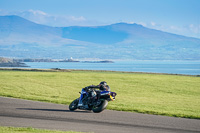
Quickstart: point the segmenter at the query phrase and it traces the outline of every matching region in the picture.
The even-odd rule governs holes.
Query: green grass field
[[[3,133],[82,133],[84,132],[79,132],[67,131],[63,131],[51,130],[37,129],[29,127],[30,128],[15,127],[0,127],[0,132]]]
[[[20,71],[0,70],[0,96],[13,97],[17,98],[41,101],[63,104],[69,104],[73,100],[79,97],[79,93],[83,87],[94,84],[95,85],[99,84],[100,81],[107,81],[112,91],[117,92],[116,100],[113,102],[109,102],[107,109],[144,113],[190,118],[200,118],[200,77],[186,76],[170,75],[148,74],[133,73],[111,72],[83,71],[59,72],[44,72],[24,71]]]

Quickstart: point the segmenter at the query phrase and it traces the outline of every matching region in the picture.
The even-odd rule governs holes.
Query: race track
[[[74,131],[90,132],[101,133],[162,133],[191,133],[196,132],[200,133],[200,120],[194,119],[175,118],[171,117],[152,115],[143,114],[126,112],[106,110],[101,113],[95,113],[88,111],[84,111],[78,110],[73,112],[69,111],[67,105],[63,105],[48,103],[33,101],[17,99],[12,98],[0,97],[0,126],[28,127],[47,129],[55,130]]]

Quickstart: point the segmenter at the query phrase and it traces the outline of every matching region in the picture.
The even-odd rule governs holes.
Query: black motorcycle
[[[115,96],[118,95],[114,92],[108,91],[102,91],[96,90],[93,88],[86,89],[84,87],[80,93],[81,94],[80,97],[71,102],[71,104],[69,106],[70,111],[73,111],[77,109],[90,110],[91,110],[95,113],[98,113],[104,110],[107,106],[109,101],[111,101],[115,100]]]

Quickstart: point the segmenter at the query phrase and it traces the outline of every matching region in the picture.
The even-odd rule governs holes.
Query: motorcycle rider
[[[89,96],[90,102],[94,101],[95,100],[99,100],[100,96],[100,93],[103,91],[110,91],[110,88],[107,84],[107,82],[103,81],[101,82],[99,83],[101,84],[94,86],[96,85],[91,85],[84,88],[85,90],[89,92]],[[100,90],[90,91],[96,88]]]
[[[110,91],[110,88],[107,84],[107,82],[103,81],[101,82],[100,83],[100,84],[96,86],[94,85],[88,86],[84,88],[87,90],[91,88],[97,88],[101,91]]]

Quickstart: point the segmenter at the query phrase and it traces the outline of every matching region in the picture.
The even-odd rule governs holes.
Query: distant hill
[[[13,60],[12,59],[0,57],[0,63],[10,63],[11,62],[12,64]]]
[[[14,59],[0,57],[0,67],[29,67],[24,63],[19,62],[17,61],[12,60]]]
[[[53,27],[37,24],[20,17],[16,16],[0,16],[0,56],[14,57],[21,58],[51,58],[55,59],[72,57],[75,58],[89,58],[112,59],[123,59],[156,60],[200,60],[200,39],[182,36],[161,31],[147,28],[137,24],[118,23],[116,24],[102,26],[90,27],[73,26],[69,27]]]

